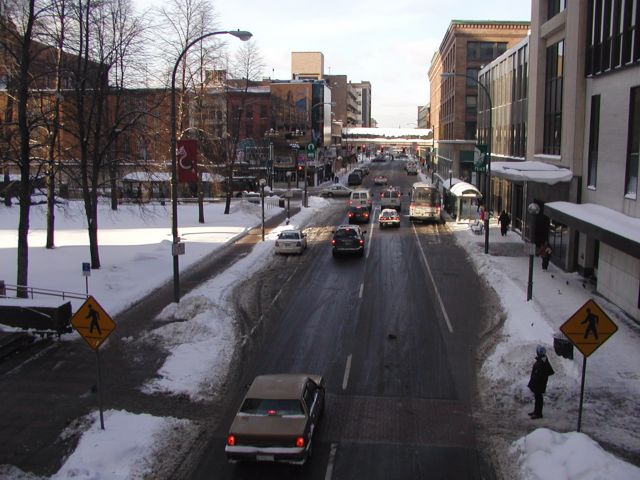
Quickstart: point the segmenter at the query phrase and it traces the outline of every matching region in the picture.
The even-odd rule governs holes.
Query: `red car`
[[[377,175],[379,176],[374,177],[374,184],[377,185],[387,185],[388,179],[386,176],[382,175]]]

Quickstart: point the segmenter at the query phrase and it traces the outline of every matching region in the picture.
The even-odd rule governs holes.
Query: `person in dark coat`
[[[541,246],[539,250],[539,255],[542,259],[542,268],[545,272],[548,269],[549,263],[551,256],[553,250],[552,249],[548,242],[545,241]]]
[[[528,385],[529,389],[533,392],[535,401],[534,410],[528,414],[533,419],[537,419],[542,418],[543,400],[543,395],[546,391],[548,377],[554,374],[554,372],[546,356],[546,349],[539,345],[536,350],[536,358],[531,373],[530,379]]]
[[[507,233],[510,223],[510,217],[506,210],[502,210],[502,211],[499,217],[498,216],[498,221],[500,224],[501,235],[503,236],[507,235]]]

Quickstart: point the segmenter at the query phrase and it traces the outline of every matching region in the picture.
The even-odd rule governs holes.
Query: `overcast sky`
[[[372,115],[381,127],[413,126],[408,124],[417,122],[417,106],[429,102],[429,87],[427,73],[432,56],[439,45],[452,19],[477,20],[530,20],[530,1],[479,0],[322,0],[318,1],[290,0],[213,0],[221,30],[239,29],[251,31],[265,61],[264,76],[279,79],[289,79],[291,75],[291,51],[320,51],[324,53],[326,74],[346,74],[349,80],[356,82],[367,80],[372,83]],[[145,6],[162,4],[161,0],[133,0],[136,5]],[[233,48],[235,42],[231,38],[227,43]]]

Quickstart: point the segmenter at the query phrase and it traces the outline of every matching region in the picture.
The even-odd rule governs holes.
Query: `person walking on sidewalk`
[[[498,216],[498,221],[500,225],[501,234],[502,236],[506,236],[507,234],[508,228],[510,224],[510,217],[506,210],[502,210],[502,211],[499,217]]]
[[[542,268],[545,272],[548,268],[550,259],[551,258],[552,250],[551,246],[545,241],[541,246],[539,250],[539,255],[542,259]]]
[[[543,395],[546,391],[548,377],[555,373],[548,360],[546,354],[546,349],[541,346],[537,346],[536,351],[536,358],[531,373],[530,379],[528,385],[529,389],[533,392],[535,401],[533,411],[528,414],[532,419],[537,419],[542,418],[543,402]]]

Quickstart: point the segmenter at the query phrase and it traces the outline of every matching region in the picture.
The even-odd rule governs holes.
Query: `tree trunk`
[[[19,286],[17,290],[17,297],[24,298],[28,298],[28,292],[26,288],[20,288],[28,285],[28,242],[29,222],[30,200],[30,189],[31,183],[28,181],[21,182],[20,195],[19,219],[18,234],[17,263],[17,285]],[[28,176],[28,164],[27,166],[27,178]]]

